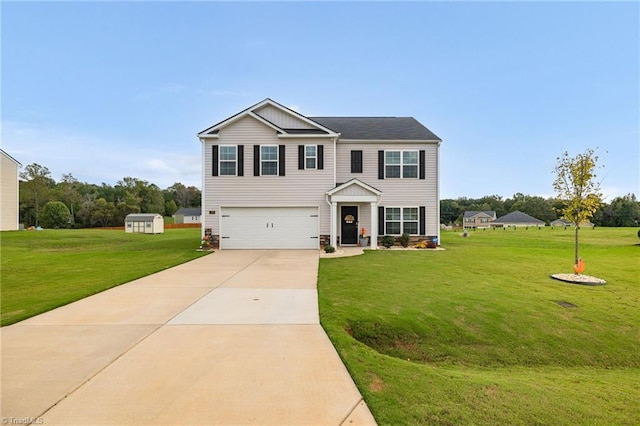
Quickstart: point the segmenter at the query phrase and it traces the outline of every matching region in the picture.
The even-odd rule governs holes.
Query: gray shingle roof
[[[535,223],[544,224],[544,222],[529,215],[520,211],[515,211],[507,214],[495,220],[493,223],[516,223],[514,224],[522,223],[520,224],[529,223]]]
[[[201,208],[181,208],[176,211],[175,215],[194,216],[201,216]]]
[[[414,117],[307,117],[321,125],[341,134],[341,139],[385,140],[434,140],[441,141],[441,139],[420,123]]]

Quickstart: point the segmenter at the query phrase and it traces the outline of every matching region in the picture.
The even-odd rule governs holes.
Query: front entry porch
[[[378,207],[382,192],[356,179],[353,179],[334,188],[326,193],[331,212],[330,225],[330,244],[335,247],[339,246],[357,246],[363,232],[369,239],[371,249],[377,249],[377,238]]]

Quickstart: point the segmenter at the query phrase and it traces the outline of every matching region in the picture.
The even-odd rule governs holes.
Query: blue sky
[[[551,196],[555,159],[565,150],[572,154],[596,147],[604,168],[599,175],[607,201],[630,192],[640,196],[640,5],[636,2],[409,2],[405,3],[345,2],[222,3],[218,2],[1,2],[2,38],[2,148],[24,165],[35,163],[48,167],[56,181],[69,172],[82,182],[113,184],[129,175],[166,188],[176,182],[201,187],[201,148],[196,133],[268,97],[309,116],[413,116],[443,139],[441,150],[441,198],[476,197],[495,194],[510,198],[515,193]]]

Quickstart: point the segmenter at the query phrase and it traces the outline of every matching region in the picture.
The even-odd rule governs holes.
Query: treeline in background
[[[518,193],[506,199],[498,195],[491,195],[476,199],[463,197],[455,199],[444,199],[440,201],[440,222],[447,225],[462,226],[464,211],[495,211],[497,217],[518,210],[543,221],[548,225],[554,220],[562,218],[563,204],[559,199],[527,195]],[[613,227],[634,227],[640,225],[640,204],[633,193],[603,202],[591,220],[596,226]]]
[[[164,216],[172,216],[180,207],[201,207],[201,191],[195,187],[176,183],[165,189],[160,189],[157,185],[132,177],[125,177],[114,186],[103,183],[99,185],[80,182],[70,174],[65,174],[59,182],[55,181],[46,167],[34,163],[26,166],[20,174],[19,187],[19,219],[26,226],[41,226],[47,228],[80,228],[122,226],[127,215],[131,213],[158,213]]]
[[[123,226],[126,215],[133,213],[158,213],[165,216],[171,216],[181,207],[201,207],[201,192],[198,188],[177,183],[165,189],[160,189],[157,185],[132,177],[125,177],[114,186],[103,183],[99,185],[80,182],[70,174],[63,175],[60,181],[56,182],[47,168],[35,163],[26,166],[20,174],[19,193],[20,222],[26,226],[61,227],[77,228]],[[480,211],[492,210],[499,217],[507,213],[518,210],[548,223],[562,217],[563,203],[556,199],[518,193],[506,199],[498,195],[491,195],[476,199],[463,197],[455,199],[443,199],[440,203],[440,222],[449,225],[461,225],[464,212],[469,210]],[[609,227],[634,227],[640,225],[640,204],[633,193],[603,203],[591,220],[595,225]]]

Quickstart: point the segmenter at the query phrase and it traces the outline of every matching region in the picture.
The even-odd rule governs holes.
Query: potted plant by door
[[[366,235],[366,229],[363,227],[361,230],[360,239],[359,237],[361,247],[367,247],[368,245],[369,240],[367,236]]]

